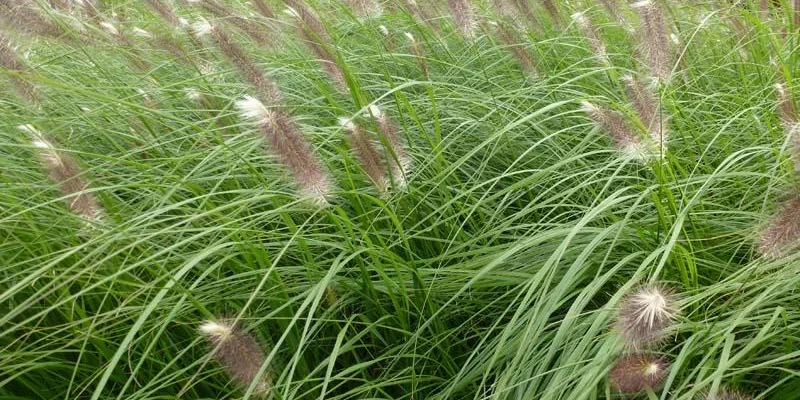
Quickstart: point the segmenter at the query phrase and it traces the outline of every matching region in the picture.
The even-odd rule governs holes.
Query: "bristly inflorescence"
[[[328,77],[338,92],[345,93],[349,92],[344,71],[338,63],[335,54],[331,48],[333,45],[331,36],[320,19],[302,2],[295,0],[284,0],[289,6],[286,10],[287,14],[294,18],[297,22],[298,31],[305,40],[305,43],[318,59]]]
[[[614,365],[609,374],[609,379],[612,387],[615,391],[623,393],[637,393],[645,390],[648,388],[656,388],[661,385],[669,370],[669,362],[663,357],[652,354],[634,353],[623,357]]]
[[[644,84],[641,80],[629,75],[625,75],[621,78],[625,86],[626,93],[643,125],[653,142],[659,144],[662,149],[666,148],[668,138],[667,123],[658,100],[652,88]]]
[[[357,16],[362,19],[377,18],[383,13],[383,9],[380,3],[376,0],[349,0],[350,5],[352,9]]]
[[[470,3],[466,0],[447,0],[447,3],[453,18],[456,27],[463,37],[469,40],[474,39],[475,35],[476,23],[474,16],[474,12]]]
[[[100,203],[93,193],[87,191],[89,185],[83,178],[84,174],[77,161],[69,154],[60,150],[54,145],[52,140],[30,125],[20,125],[19,130],[30,135],[32,145],[37,149],[41,163],[51,180],[58,185],[71,211],[88,223],[97,222],[104,218],[105,213]]]
[[[582,109],[590,118],[595,124],[608,133],[616,149],[625,156],[640,161],[646,161],[657,155],[648,143],[644,141],[640,134],[630,126],[623,116],[619,113],[610,109],[599,106],[585,100],[582,104]]]
[[[258,98],[247,96],[236,104],[243,118],[254,122],[266,139],[271,150],[277,157],[292,178],[301,196],[309,199],[316,205],[323,206],[329,204],[327,199],[331,194],[332,186],[331,181],[306,140],[289,115],[278,107],[267,108]]]
[[[259,378],[259,372],[265,362],[264,352],[254,337],[244,332],[237,326],[229,321],[206,321],[199,328],[200,333],[204,335],[210,342],[214,356],[234,380],[243,387],[247,389],[256,379],[260,379],[255,385],[254,394],[258,396],[266,396],[271,388],[271,374],[268,370]]]
[[[782,203],[780,210],[771,222],[761,234],[759,239],[758,248],[759,252],[764,256],[768,258],[778,258],[786,256],[790,251],[796,249],[800,243],[800,195],[796,194]]]
[[[372,105],[367,110],[365,115],[374,118],[378,125],[379,132],[386,138],[388,146],[387,162],[389,166],[390,177],[396,189],[402,190],[406,188],[413,161],[406,150],[406,146],[399,134],[395,126],[387,114],[380,108],[376,105]]]
[[[643,0],[630,5],[637,10],[641,20],[641,25],[638,34],[640,42],[639,48],[639,52],[644,62],[649,69],[652,76],[664,83],[669,83],[672,69],[670,42],[668,38],[665,17],[660,5],[653,0]]]
[[[203,37],[207,36],[212,38],[220,52],[238,69],[240,73],[254,89],[257,97],[270,104],[280,103],[283,98],[282,94],[275,83],[261,70],[251,56],[226,33],[223,28],[216,25],[206,20],[200,20],[193,25],[193,30],[199,36]]]
[[[714,395],[707,394],[702,397],[702,400],[752,400],[753,397],[736,391],[727,389],[723,389],[718,392]]]
[[[572,15],[572,19],[580,29],[589,42],[596,59],[602,64],[606,65],[610,65],[610,61],[608,57],[605,45],[598,35],[596,28],[589,17],[588,18],[584,12],[577,12]]]
[[[386,174],[386,169],[374,144],[368,133],[364,129],[357,125],[351,120],[346,118],[342,118],[338,121],[342,127],[348,131],[348,140],[362,167],[362,168],[378,191],[382,193],[386,190],[388,180]]]
[[[679,311],[676,301],[676,297],[672,291],[661,286],[654,285],[642,287],[624,297],[619,306],[616,318],[616,326],[627,348],[635,349],[650,348],[664,340],[673,324]]]

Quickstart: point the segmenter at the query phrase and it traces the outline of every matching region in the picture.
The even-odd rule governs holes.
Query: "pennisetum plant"
[[[363,169],[373,184],[380,193],[385,192],[388,180],[386,174],[386,169],[381,161],[380,156],[372,140],[366,131],[351,120],[346,118],[341,118],[339,121],[340,125],[349,132],[347,138]]]
[[[397,189],[403,189],[407,186],[407,182],[412,164],[412,160],[407,151],[405,145],[399,135],[395,126],[387,114],[375,104],[368,108],[366,115],[373,117],[377,123],[379,132],[383,135],[388,145],[389,154],[387,156],[387,162],[389,166],[390,177]]]
[[[527,50],[524,42],[519,39],[515,29],[509,26],[502,21],[499,21],[496,25],[495,32],[496,30],[497,37],[505,46],[508,51],[517,59],[523,69],[530,77],[535,78],[539,76],[539,72],[537,67],[537,63]]]
[[[349,0],[349,4],[355,15],[362,19],[377,18],[383,13],[383,9],[380,3],[376,0]]]
[[[265,137],[271,149],[291,176],[302,197],[310,199],[314,205],[323,206],[328,204],[328,198],[331,194],[332,184],[320,162],[315,156],[305,138],[287,113],[278,107],[267,108],[258,98],[247,96],[236,104],[242,117],[255,123],[258,128]]]
[[[241,16],[227,5],[217,0],[187,0],[192,4],[196,5],[219,18],[229,22],[233,26],[240,30],[261,46],[267,46],[271,43],[270,36],[266,33],[267,31],[264,26],[261,26],[252,20]]]
[[[212,352],[214,356],[227,372],[238,384],[244,388],[254,385],[254,395],[261,397],[267,396],[272,387],[271,374],[269,370],[259,376],[262,367],[266,361],[264,352],[258,342],[253,336],[242,331],[237,325],[230,321],[224,320],[220,321],[205,321],[199,328],[200,333],[210,342]]]
[[[327,30],[321,21],[312,12],[306,5],[296,0],[284,0],[289,7],[286,12],[298,22],[298,29],[305,42],[319,60],[327,76],[333,83],[335,88],[341,93],[345,93],[349,92],[344,72],[337,62],[334,54],[331,48],[332,44],[332,40]]]
[[[275,19],[276,15],[273,9],[266,1],[262,0],[251,0],[252,6],[264,17],[268,19]]]
[[[669,367],[669,363],[664,357],[652,354],[639,353],[635,353],[624,356],[614,365],[609,373],[609,380],[612,387],[615,391],[623,393],[636,393],[641,392],[649,388],[652,389],[659,387],[667,375]]]
[[[654,90],[640,80],[630,75],[624,75],[621,79],[623,81],[627,95],[633,106],[635,111],[651,139],[661,147],[661,149],[666,149],[668,137],[667,123]]]
[[[16,74],[27,72],[28,68],[23,61],[17,55],[10,38],[0,33],[0,66],[7,70],[11,71],[15,74],[8,76],[15,90],[19,97],[33,105],[38,106],[40,102],[40,95],[38,89],[32,84]]]
[[[752,400],[754,397],[739,392],[727,389],[723,389],[715,395],[707,394],[702,397],[702,400]]]
[[[44,16],[37,10],[33,8],[34,2],[19,0],[4,0],[0,2],[0,20],[4,21],[5,25],[13,27],[23,33],[54,38],[63,38],[67,36],[67,32],[59,24],[55,23]]]
[[[404,34],[409,41],[410,52],[414,55],[425,77],[429,79],[429,70],[426,59],[426,55],[424,50],[421,44],[410,32],[405,32]]]
[[[639,53],[650,72],[650,75],[656,78],[663,83],[669,83],[671,76],[672,64],[671,59],[670,42],[668,38],[667,30],[664,13],[660,5],[654,0],[643,0],[630,5],[638,12],[641,22],[638,34],[639,40]]]
[[[758,244],[758,250],[764,257],[771,258],[778,258],[786,256],[788,252],[797,248],[800,243],[800,195],[794,194],[781,204],[779,212],[762,232],[759,237]]]
[[[194,29],[198,36],[203,37],[207,36],[211,38],[221,53],[237,68],[244,79],[253,87],[258,98],[270,104],[278,103],[282,101],[282,94],[272,80],[268,78],[246,51],[241,47],[226,33],[222,27],[213,24],[205,20],[201,20],[193,25]]]
[[[580,29],[589,42],[596,59],[603,65],[610,65],[610,62],[607,53],[605,44],[602,41],[597,34],[597,29],[589,18],[584,12],[577,12],[572,15],[572,19]]]
[[[51,180],[58,185],[71,211],[88,223],[99,222],[104,218],[105,212],[96,197],[92,193],[87,191],[89,184],[82,178],[84,174],[78,163],[71,155],[60,150],[54,145],[52,140],[47,138],[31,125],[22,125],[17,128],[30,136],[32,145],[37,149],[41,163]]]
[[[613,110],[585,101],[582,104],[582,109],[596,125],[608,134],[617,150],[626,157],[640,161],[646,161],[657,155],[652,146],[648,141],[643,140],[642,136],[633,128],[629,124],[621,114]]]
[[[556,2],[552,0],[539,0],[547,13],[552,19],[554,23],[558,26],[562,25],[563,22],[558,6]]]
[[[660,285],[651,285],[639,288],[624,297],[619,306],[615,322],[615,326],[622,338],[627,348],[637,350],[651,348],[662,342],[673,325],[679,310],[674,293],[670,290]]]
[[[476,23],[472,7],[467,0],[447,0],[447,3],[454,21],[456,27],[461,34],[466,39],[471,40],[475,38]]]

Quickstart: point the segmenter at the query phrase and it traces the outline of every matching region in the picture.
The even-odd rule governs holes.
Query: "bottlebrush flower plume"
[[[641,161],[645,161],[653,157],[653,153],[643,141],[639,134],[633,130],[621,115],[615,111],[597,106],[585,100],[582,104],[582,108],[594,122],[597,125],[608,133],[615,147],[625,156]]]
[[[779,83],[775,85],[777,93],[777,106],[779,118],[787,133],[789,132],[790,128],[798,122],[796,106],[785,84],[783,83]]]
[[[665,148],[668,135],[666,121],[662,116],[662,111],[652,90],[639,80],[630,75],[626,75],[622,77],[629,100],[631,101],[637,114],[653,141],[660,144]]]
[[[588,39],[593,52],[598,61],[606,65],[610,65],[605,45],[597,34],[597,30],[589,18],[582,12],[577,12],[572,15],[572,19],[581,30],[584,36]]]
[[[405,145],[399,135],[396,128],[388,116],[377,106],[377,105],[373,105],[368,108],[366,115],[373,117],[377,123],[380,133],[385,137],[389,147],[390,152],[387,157],[389,168],[390,176],[396,188],[402,190],[407,186],[407,180],[411,171],[412,161],[411,157],[407,153]]]
[[[659,286],[648,286],[640,288],[629,294],[622,299],[616,318],[616,327],[627,347],[635,349],[647,348],[659,343],[666,337],[668,330],[673,324],[679,310],[676,304],[675,295],[671,291]]]
[[[447,3],[453,17],[456,27],[464,38],[469,39],[474,39],[475,35],[476,22],[474,17],[474,13],[471,6],[467,0],[447,0]]]
[[[269,109],[259,100],[251,96],[247,96],[236,104],[243,118],[253,121],[267,140],[270,148],[290,175],[298,188],[301,196],[310,198],[314,204],[321,206],[327,205],[332,185],[330,180],[302,134],[288,115],[280,109]]]
[[[253,6],[260,14],[266,18],[271,19],[275,19],[276,15],[272,7],[263,0],[250,0]]]
[[[341,126],[349,132],[348,136],[348,140],[360,163],[364,171],[370,179],[379,192],[385,192],[387,183],[386,169],[381,161],[380,156],[367,132],[366,132],[350,120],[346,118],[340,118],[339,122]]]
[[[344,72],[337,62],[335,55],[330,48],[332,44],[332,40],[330,35],[321,20],[310,11],[303,3],[293,0],[285,0],[286,4],[289,6],[285,12],[297,20],[299,32],[304,39],[306,44],[315,55],[322,66],[326,74],[339,92],[344,93],[349,92]]]
[[[536,61],[531,56],[528,52],[524,44],[525,42],[518,38],[515,29],[512,28],[501,22],[497,24],[496,31],[498,38],[518,61],[524,71],[534,78],[539,76],[539,74]]]
[[[766,229],[761,234],[759,239],[758,248],[759,252],[765,257],[770,258],[778,258],[786,256],[788,252],[797,248],[800,243],[800,195],[794,195],[783,203],[780,210]]]
[[[18,56],[12,44],[11,39],[0,33],[0,66],[8,70],[18,72],[25,72],[28,68]],[[18,95],[23,99],[34,104],[39,104],[40,98],[39,92],[35,86],[25,80],[15,76],[10,76],[9,78],[13,85]]]
[[[734,391],[725,389],[720,391],[715,395],[708,395],[708,394],[703,397],[703,400],[752,400],[754,397],[747,395]]]
[[[55,38],[59,38],[64,37],[66,33],[61,26],[53,22],[44,16],[35,9],[35,2],[23,2],[4,0],[0,2],[0,20],[4,22],[3,25],[7,26],[24,33]]]
[[[251,20],[241,16],[224,3],[216,0],[189,0],[189,3],[195,4],[210,13],[220,18],[230,22],[234,27],[247,35],[261,46],[265,46],[269,45],[271,41],[269,36],[265,33],[265,29]]]
[[[257,65],[250,55],[231,38],[227,34],[221,27],[216,26],[208,21],[202,19],[191,26],[192,30],[199,36],[206,36],[211,37],[216,44],[221,53],[238,69],[240,73],[255,90],[258,97],[272,104],[281,102],[283,97],[276,84],[270,79],[265,74]]]
[[[264,352],[254,337],[241,331],[238,327],[229,322],[206,321],[199,328],[200,333],[204,335],[213,347],[212,351],[215,357],[233,379],[245,388],[250,386],[253,381],[258,378],[258,373],[265,361]],[[270,377],[270,372],[266,372],[256,384],[254,394],[258,396],[266,396],[271,388]]]
[[[424,50],[422,46],[410,32],[404,32],[404,35],[408,38],[411,52],[413,53],[416,58],[421,69],[426,78],[429,77],[429,71],[426,60],[426,56]]]
[[[363,19],[376,18],[380,16],[383,12],[381,5],[375,0],[350,0],[350,5],[354,12],[359,18]]]
[[[47,172],[52,181],[58,184],[59,188],[66,198],[69,208],[77,215],[88,222],[95,222],[101,220],[105,214],[99,202],[93,194],[86,191],[89,185],[82,178],[83,173],[78,163],[72,156],[57,149],[55,145],[40,132],[31,125],[21,125],[17,129],[30,135],[33,146],[37,148],[42,165]]]
[[[638,1],[630,6],[638,11],[641,20],[641,24],[638,36],[640,40],[639,52],[650,71],[651,75],[657,78],[663,82],[669,82],[671,75],[670,42],[667,35],[667,31],[664,14],[660,6],[652,0]]]
[[[637,353],[625,356],[616,363],[609,374],[609,378],[612,388],[617,391],[623,393],[637,393],[649,388],[656,388],[662,383],[668,372],[669,365],[666,359],[662,357],[654,355]]]

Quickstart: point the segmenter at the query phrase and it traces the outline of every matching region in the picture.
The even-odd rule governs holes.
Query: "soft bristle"
[[[210,35],[213,29],[213,25],[208,21],[204,19],[201,19],[191,24],[191,28],[194,33],[199,36],[206,36]]]
[[[266,372],[259,379],[259,373],[266,358],[261,347],[253,336],[245,333],[231,323],[226,322],[206,321],[199,327],[199,331],[209,339],[212,345],[213,354],[228,373],[235,381],[244,388],[249,387],[255,380],[260,379],[255,384],[255,394],[260,397],[267,394],[271,386],[270,372]]]
[[[625,356],[616,363],[609,373],[609,378],[612,388],[618,392],[623,393],[636,393],[641,392],[649,388],[653,389],[661,385],[668,372],[669,364],[663,357],[649,354],[632,354]]]
[[[616,319],[616,325],[626,345],[630,348],[636,349],[649,348],[661,342],[666,336],[676,317],[678,310],[674,294],[670,291],[660,286],[649,286],[640,288],[626,296],[621,302]]]
[[[773,219],[769,226],[764,230],[759,239],[758,249],[761,254],[768,258],[779,258],[787,255],[788,252],[797,248],[800,243],[800,195],[795,195],[783,203],[778,213]]]
[[[244,98],[236,102],[236,107],[239,111],[241,116],[246,119],[262,123],[269,120],[271,117],[271,111],[259,100],[252,96],[245,96]]]

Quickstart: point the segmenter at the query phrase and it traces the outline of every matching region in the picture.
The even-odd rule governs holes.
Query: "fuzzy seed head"
[[[581,104],[583,110],[597,126],[606,131],[612,140],[616,149],[624,156],[639,161],[646,161],[657,155],[642,139],[638,133],[634,130],[631,127],[621,114],[609,109],[601,107],[584,100]]]
[[[766,229],[761,234],[759,239],[758,250],[764,257],[771,258],[780,258],[785,256],[800,245],[800,195],[794,195],[782,204],[778,213]]]
[[[272,112],[258,99],[252,96],[245,96],[244,98],[236,102],[236,107],[239,111],[242,118],[259,123],[268,123],[272,118]]]
[[[671,291],[659,286],[648,286],[640,288],[629,294],[621,301],[616,319],[616,328],[620,333],[627,347],[634,349],[650,348],[664,340],[678,313],[675,296]]]
[[[244,388],[248,387],[257,377],[261,380],[256,384],[255,393],[258,397],[266,395],[271,386],[270,372],[259,378],[258,373],[266,358],[262,349],[254,337],[245,333],[231,322],[206,321],[199,328],[200,333],[210,342],[214,356],[233,379]]]
[[[732,390],[724,389],[720,391],[715,395],[705,395],[702,400],[752,400],[754,397],[747,395]]]
[[[612,388],[617,391],[623,393],[637,393],[649,388],[656,388],[662,383],[668,372],[669,364],[663,357],[647,354],[636,353],[625,356],[616,363],[609,374],[609,378]]]
[[[385,25],[379,25],[379,27],[378,27],[382,35],[387,36],[389,36],[390,33]]]
[[[136,27],[134,27],[131,32],[136,36],[144,38],[153,38],[153,35],[149,32],[143,29]]]
[[[414,36],[409,32],[404,32],[404,34],[411,43],[415,43],[416,41]]]
[[[60,190],[65,197],[68,205],[72,212],[87,222],[95,222],[100,220],[106,215],[99,202],[93,194],[85,191],[89,186],[83,179],[83,174],[79,164],[70,154],[58,150],[52,141],[45,138],[43,134],[31,125],[19,125],[17,129],[31,136],[31,143],[38,151],[42,166],[54,183],[58,184]]]
[[[208,21],[204,19],[201,19],[191,24],[191,29],[196,35],[201,36],[206,36],[210,35],[213,29],[213,25]]]
[[[111,23],[106,21],[102,21],[101,23],[100,21],[100,26],[108,33],[114,36],[115,36],[119,35],[119,31],[114,24]]]
[[[473,39],[475,35],[476,22],[474,17],[474,13],[471,6],[467,0],[447,0],[448,5],[452,14],[455,23],[457,28],[464,38],[469,39]]]

